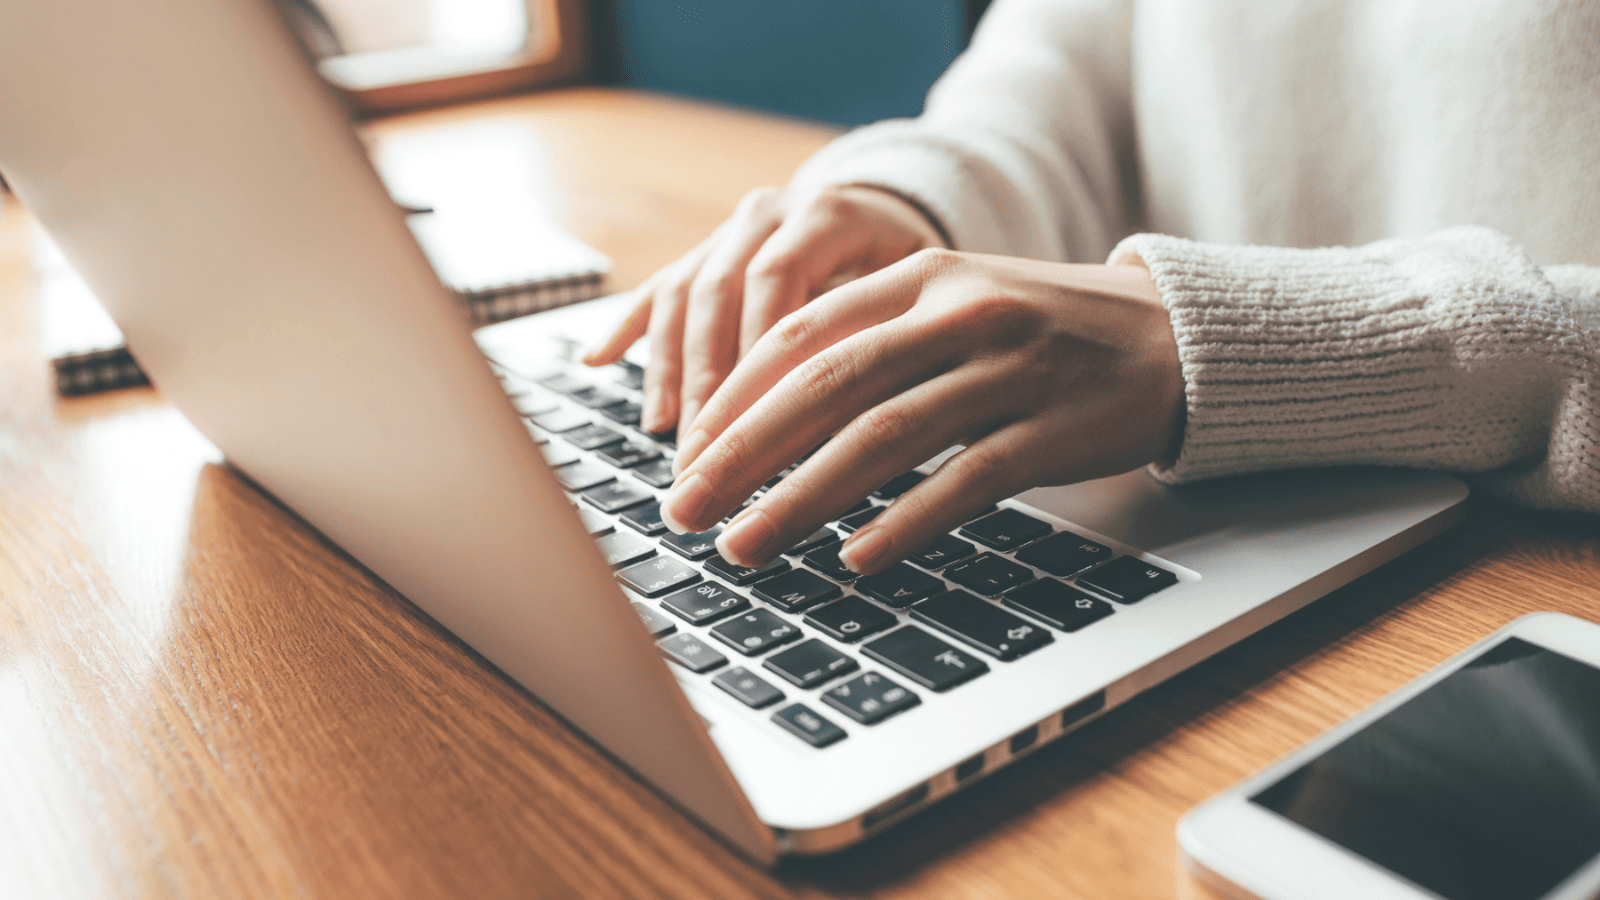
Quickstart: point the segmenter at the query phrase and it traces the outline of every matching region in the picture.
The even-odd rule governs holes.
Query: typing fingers
[[[689,434],[680,436],[678,456],[675,461],[676,470],[683,474],[732,424],[801,366],[809,366],[797,376],[801,384],[810,384],[821,378],[830,385],[839,382],[839,375],[858,364],[848,353],[824,353],[829,348],[863,331],[900,316],[916,304],[926,272],[938,263],[914,257],[838,288],[783,318],[758,342],[706,404]]]
[[[996,394],[993,383],[971,371],[945,373],[916,385],[862,412],[795,470],[734,519],[718,541],[723,555],[744,565],[760,565],[841,514],[874,489],[971,435],[988,433],[1010,416],[1004,397]]]
[[[681,346],[682,362],[678,424],[680,434],[689,432],[692,423],[703,405],[737,363],[739,351],[740,310],[744,300],[745,270],[757,252],[779,226],[783,216],[783,192],[778,188],[754,190],[741,201],[733,216],[723,225],[721,238],[702,261],[689,286]]]

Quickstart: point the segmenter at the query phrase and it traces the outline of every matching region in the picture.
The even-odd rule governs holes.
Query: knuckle
[[[876,448],[890,448],[922,434],[921,419],[897,403],[884,403],[870,409],[856,419],[855,428],[865,445]]]
[[[948,462],[956,467],[954,473],[967,496],[994,495],[998,492],[1003,493],[1009,476],[1006,461],[998,454],[974,448],[969,448],[959,453]]]
[[[849,387],[854,377],[854,367],[840,354],[828,352],[811,357],[796,370],[796,377],[816,402],[825,402]]]
[[[810,316],[804,307],[784,316],[774,325],[768,335],[774,349],[782,358],[804,352],[812,338],[814,331]]]
[[[917,251],[907,258],[907,263],[918,272],[928,276],[945,273],[961,265],[964,258],[959,252],[941,247],[926,247]]]
[[[717,460],[717,466],[721,473],[719,480],[725,483],[737,483],[744,480],[749,474],[753,459],[753,449],[741,433],[734,429],[727,430],[718,438],[721,448]]]

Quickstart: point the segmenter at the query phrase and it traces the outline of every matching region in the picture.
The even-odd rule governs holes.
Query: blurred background
[[[562,35],[585,44],[581,72],[565,69],[557,80],[577,80],[666,92],[842,125],[855,125],[886,117],[917,115],[929,86],[963,48],[987,0],[587,0],[318,0],[335,40],[319,50],[332,56],[323,68],[334,80],[358,90],[440,79],[526,62]],[[309,0],[285,0],[292,6],[309,9]]]

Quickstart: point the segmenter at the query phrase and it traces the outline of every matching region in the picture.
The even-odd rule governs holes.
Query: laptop
[[[172,0],[158,4],[85,0],[25,0],[10,4],[0,38],[0,168],[108,308],[158,388],[243,472],[715,833],[756,860],[833,851],[882,830],[1120,706],[1147,689],[1440,532],[1459,518],[1466,486],[1441,474],[1371,470],[1284,473],[1172,488],[1139,473],[1023,494],[944,538],[887,581],[852,580],[829,557],[850,516],[760,573],[726,565],[700,540],[665,535],[649,519],[671,451],[631,427],[639,374],[635,364],[587,371],[562,360],[561,348],[610,328],[621,300],[600,301],[472,332],[418,248],[332,96],[267,0]],[[851,516],[868,516],[917,475],[894,480]]]

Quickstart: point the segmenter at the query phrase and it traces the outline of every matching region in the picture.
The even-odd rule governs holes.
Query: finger
[[[765,241],[779,226],[782,211],[779,205],[781,190],[756,190],[746,196],[726,225],[724,236],[709,253],[696,274],[689,290],[684,336],[679,428],[680,434],[689,434],[694,417],[737,362],[740,306],[743,302],[744,271]]]
[[[840,550],[840,559],[849,568],[863,575],[880,572],[973,518],[988,506],[1034,485],[1033,458],[1042,448],[1040,428],[1035,421],[1026,419],[997,430],[955,454],[928,477],[899,498],[863,528],[850,536]]]
[[[645,400],[641,420],[642,427],[649,433],[662,433],[671,429],[677,418],[677,404],[680,383],[682,338],[688,286],[686,281],[671,278],[653,297],[648,331],[650,356],[644,379]]]
[[[930,330],[902,319],[863,331],[819,353],[789,373],[686,467],[662,504],[663,519],[672,527],[695,531],[711,526],[773,475],[868,410],[936,375],[963,352],[960,334]],[[697,427],[693,440],[700,440],[703,432]]]
[[[814,204],[802,214],[791,216],[772,234],[750,261],[744,285],[744,306],[740,324],[739,356],[746,356],[763,335],[784,316],[805,305],[819,287],[857,261],[870,239],[860,224],[843,222],[834,205]]]
[[[987,434],[1014,414],[1002,396],[996,396],[996,384],[979,372],[961,369],[929,380],[891,398],[860,415],[803,464],[731,521],[717,543],[724,556],[746,566],[759,566],[839,515],[890,479],[913,468],[975,433]]]
[[[648,321],[650,359],[646,368],[643,389],[646,397],[640,425],[651,434],[671,430],[676,419],[681,362],[683,318],[688,287],[694,275],[724,232],[720,226],[700,244],[647,280],[646,285],[653,285]]]
[[[675,467],[684,473],[738,418],[804,365],[812,367],[802,375],[836,382],[834,367],[844,372],[856,363],[833,354],[823,358],[823,351],[870,329],[903,315],[915,304],[924,280],[938,264],[908,260],[841,287],[790,314],[762,338],[706,403],[689,434],[682,437]]]
[[[629,347],[645,334],[649,323],[655,286],[653,278],[634,291],[641,296],[629,313],[604,341],[587,352],[581,361],[587,366],[601,366],[618,362]]]

